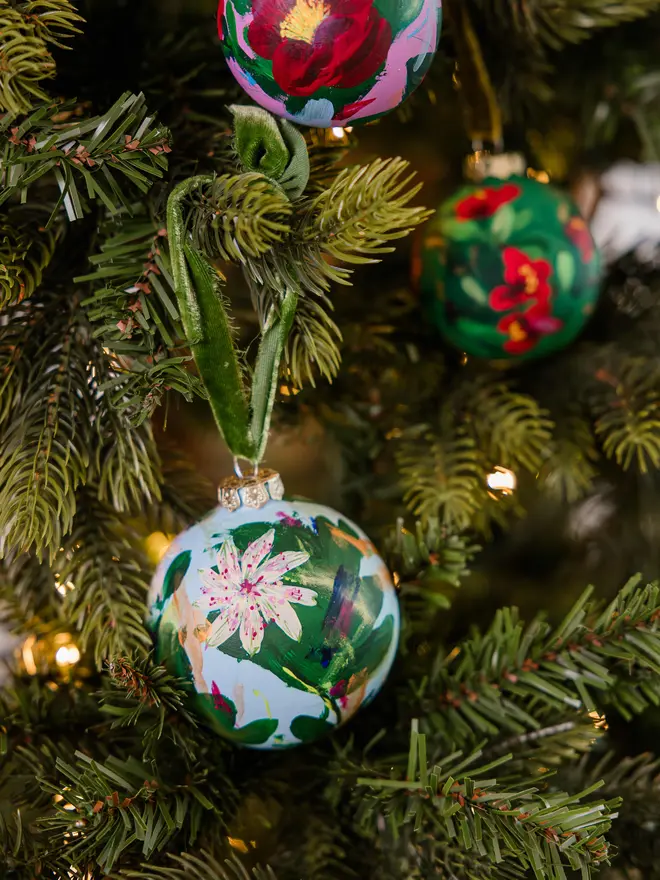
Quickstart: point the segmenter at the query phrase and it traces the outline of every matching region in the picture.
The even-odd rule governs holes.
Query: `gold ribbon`
[[[501,110],[484,59],[479,40],[471,21],[464,0],[444,0],[447,16],[454,41],[458,60],[458,81],[463,100],[466,129],[475,149],[487,144],[496,149],[501,149],[503,136]]]

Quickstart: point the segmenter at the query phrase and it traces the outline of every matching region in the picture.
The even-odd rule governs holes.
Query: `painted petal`
[[[307,606],[312,606],[316,605],[317,595],[316,591],[306,588],[294,585],[286,585],[283,596],[287,601]]]
[[[230,536],[222,545],[217,555],[217,565],[220,576],[225,583],[233,585],[238,590],[242,579],[237,550],[233,540]]]
[[[246,609],[243,615],[240,628],[240,637],[242,645],[246,652],[251,656],[259,652],[262,643],[265,626],[265,622],[259,613],[256,609]]]
[[[530,265],[530,259],[525,253],[513,247],[506,247],[503,252],[503,259],[505,267],[504,279],[507,285],[515,285],[519,283],[521,274],[521,268]]]
[[[203,569],[198,572],[202,586],[202,596],[193,602],[193,606],[208,610],[219,610],[235,600],[238,593],[239,587],[232,584],[227,583],[225,579],[211,569]]]
[[[317,597],[316,591],[306,588],[293,585],[285,585],[281,582],[264,585],[260,587],[261,596],[259,601],[263,608],[267,605],[277,610],[278,606],[285,602],[290,602],[313,607],[316,603]]]
[[[233,613],[221,614],[214,620],[212,624],[205,643],[210,647],[216,647],[228,640],[238,629],[240,621],[240,615],[234,611]]]
[[[309,560],[309,554],[305,552],[287,551],[279,554],[261,563],[256,572],[256,579],[255,583],[259,583],[259,579],[263,579],[266,583],[273,583],[279,580],[281,576],[303,564]]]
[[[302,633],[302,625],[294,609],[287,601],[276,606],[274,621],[292,640],[299,641]]]
[[[492,290],[489,297],[489,303],[492,309],[496,311],[506,311],[516,306],[524,297],[519,294],[513,289],[507,285],[500,285]]]
[[[552,272],[552,265],[547,261],[542,259],[531,262],[532,267],[537,274],[540,283],[542,284],[547,282]]]
[[[259,565],[268,555],[272,548],[274,540],[274,529],[273,528],[250,544],[243,555],[241,563],[242,575],[241,580],[246,579],[252,579],[256,570]]]

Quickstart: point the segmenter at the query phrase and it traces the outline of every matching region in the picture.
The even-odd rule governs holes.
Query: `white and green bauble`
[[[287,747],[315,740],[345,721],[379,692],[390,670],[397,649],[400,621],[398,602],[389,571],[362,530],[334,510],[312,502],[284,500],[281,478],[272,471],[260,471],[256,478],[229,480],[220,490],[220,505],[202,521],[175,538],[154,577],[150,597],[150,625],[155,635],[158,660],[193,684],[197,706],[218,733],[237,743],[256,748]]]

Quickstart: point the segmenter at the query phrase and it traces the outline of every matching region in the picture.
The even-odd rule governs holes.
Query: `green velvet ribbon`
[[[202,253],[193,247],[185,223],[183,205],[187,197],[196,189],[212,183],[213,177],[199,176],[181,182],[170,194],[167,210],[167,224],[174,285],[185,333],[202,380],[207,391],[217,425],[232,454],[258,465],[263,457],[267,441],[282,355],[296,312],[299,291],[290,288],[286,290],[263,328],[249,397],[221,291],[218,272]]]
[[[253,106],[234,105],[229,108],[234,118],[234,144],[243,168],[248,171],[261,173],[282,188],[291,200],[298,199],[305,189],[309,179],[310,171],[309,157],[304,136],[289,122],[274,117],[264,109]]]

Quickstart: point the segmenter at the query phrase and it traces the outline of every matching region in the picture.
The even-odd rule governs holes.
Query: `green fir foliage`
[[[658,272],[627,257],[605,280],[602,304],[584,339],[550,360],[505,371],[444,348],[420,307],[403,240],[428,217],[433,181],[447,191],[466,149],[456,97],[455,39],[445,37],[425,87],[406,105],[407,123],[390,118],[354,133],[300,129],[244,105],[212,32],[213,0],[105,4],[62,0],[0,0],[0,620],[19,640],[0,694],[0,874],[14,880],[350,880],[573,880],[659,877],[655,828],[660,817],[658,757],[638,751],[656,741],[660,695],[660,613],[654,508],[660,457]],[[187,459],[188,402],[239,411],[248,457],[257,459],[268,436],[273,400],[275,432],[309,421],[322,427],[324,449],[337,451],[341,507],[376,538],[399,591],[403,618],[400,651],[384,691],[335,735],[295,751],[247,752],[219,738],[195,712],[191,681],[156,663],[145,619],[154,558],[146,553],[200,518],[217,503],[217,488],[200,472],[209,461]],[[591,158],[660,157],[657,0],[466,0],[511,137],[559,182]],[[539,499],[549,519],[563,509],[562,549],[524,555],[521,517]],[[617,500],[615,535],[586,514],[606,497]],[[181,195],[179,240],[168,232],[167,203],[173,191]],[[62,639],[76,644],[81,660],[67,668],[54,654]],[[527,564],[525,577],[510,582],[503,545]],[[590,579],[593,557],[605,586],[576,595]],[[628,549],[624,504],[634,507],[635,539]],[[505,472],[513,482],[508,490],[493,488],[490,477]],[[610,573],[604,542],[622,546]],[[290,656],[311,664],[302,641]],[[198,297],[182,297],[182,275]],[[446,2],[454,27],[461,5]]]
[[[0,7],[0,31],[2,35],[2,43],[0,47],[0,110],[16,113],[26,113],[37,103],[48,98],[42,86],[44,80],[52,79],[56,74],[55,64],[51,51],[54,46],[63,48],[68,44],[61,42],[80,32],[79,26],[83,21],[69,0],[28,0],[24,2],[13,2],[2,0]]]
[[[610,858],[604,834],[611,825],[610,816],[620,804],[618,800],[591,799],[582,803],[602,787],[601,782],[573,796],[560,792],[543,795],[538,789],[539,779],[526,787],[523,782],[508,790],[490,774],[510,759],[508,755],[482,764],[480,750],[468,755],[456,752],[435,763],[428,759],[426,736],[418,732],[418,725],[414,720],[405,777],[400,779],[390,772],[384,776],[374,767],[371,776],[359,777],[358,784],[372,789],[372,796],[362,801],[361,822],[370,822],[386,808],[392,828],[410,822],[418,834],[434,832],[438,850],[444,841],[454,841],[465,851],[474,851],[497,865],[517,864],[539,880],[566,880],[566,868],[580,871],[585,878]]]

